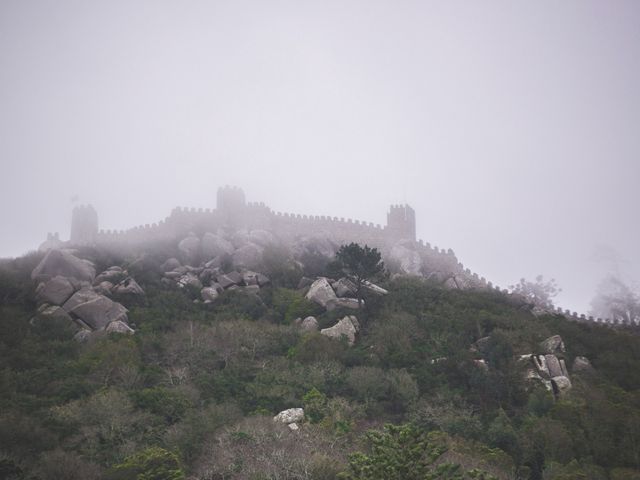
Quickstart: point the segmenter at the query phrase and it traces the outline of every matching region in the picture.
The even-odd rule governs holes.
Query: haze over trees
[[[626,283],[617,276],[611,274],[599,284],[597,292],[591,303],[591,310],[590,314],[595,317],[605,318],[609,318],[618,323],[629,325],[633,324],[637,325],[640,324],[640,295],[635,291]]]

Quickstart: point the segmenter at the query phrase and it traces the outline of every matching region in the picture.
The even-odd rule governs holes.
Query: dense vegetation
[[[573,323],[556,316],[535,317],[499,293],[449,290],[417,278],[394,278],[383,283],[390,295],[366,299],[366,310],[359,313],[363,328],[354,347],[316,333],[303,333],[292,320],[314,314],[322,327],[331,326],[344,312],[322,312],[293,287],[303,272],[266,258],[265,271],[274,282],[257,296],[226,291],[214,305],[194,304],[185,292],[164,287],[155,273],[153,257],[129,266],[146,291],[146,301],[128,306],[136,335],[107,334],[84,344],[74,341],[68,324],[29,324],[36,308],[29,274],[40,257],[36,254],[2,264],[0,288],[0,478],[27,479],[330,479],[425,478],[640,479],[640,339],[637,332]],[[557,400],[544,387],[527,381],[517,355],[537,352],[539,342],[555,333],[562,336],[567,346],[567,364],[578,354],[589,358],[596,372],[572,375],[573,389]],[[282,409],[304,406],[307,418],[296,433],[271,420]],[[482,354],[469,348],[475,340],[491,336]],[[94,257],[100,269],[125,259]],[[490,368],[480,368],[475,361],[483,355]]]

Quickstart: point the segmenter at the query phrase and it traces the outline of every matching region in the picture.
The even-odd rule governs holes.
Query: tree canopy
[[[330,269],[347,277],[353,282],[356,288],[356,295],[360,308],[362,301],[362,293],[368,282],[370,282],[385,276],[385,266],[380,253],[376,248],[372,248],[367,245],[363,247],[356,243],[349,243],[351,244],[341,246],[336,254],[335,261],[330,265]]]

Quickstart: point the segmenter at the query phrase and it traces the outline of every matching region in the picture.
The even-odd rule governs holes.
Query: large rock
[[[570,379],[564,376],[557,376],[550,379],[553,387],[553,392],[558,395],[562,395],[571,389],[572,385]]]
[[[389,292],[385,289],[379,286],[365,280],[364,284],[364,288],[367,290],[371,293],[382,296],[388,294]]]
[[[545,355],[533,355],[530,357],[533,361],[536,369],[541,376],[546,379],[550,379],[550,374],[547,363]]]
[[[64,309],[58,306],[50,305],[42,305],[38,310],[34,318],[32,318],[30,323],[35,326],[41,325],[45,323],[54,321],[69,325],[76,326],[71,317]]]
[[[235,249],[232,244],[219,235],[208,232],[203,236],[201,244],[202,254],[204,258],[212,258],[223,255],[231,255]]]
[[[356,309],[360,308],[360,306],[357,299],[353,298],[348,298],[344,297],[346,298],[338,298],[336,302],[335,303],[335,307],[347,308],[352,309]],[[361,299],[360,301],[363,306],[364,304],[364,300]]]
[[[111,282],[105,281],[93,287],[93,290],[97,293],[106,296],[111,296],[114,285]]]
[[[84,328],[80,330],[74,335],[74,340],[75,340],[81,343],[87,342],[91,337],[91,335],[92,331],[88,329]]]
[[[191,264],[196,263],[200,255],[200,251],[201,243],[199,238],[194,235],[196,234],[190,233],[187,237],[180,241],[178,245],[178,248],[182,257],[186,263]]]
[[[289,424],[300,422],[304,419],[304,408],[290,408],[279,413],[274,417],[274,421],[280,422],[288,425]]]
[[[320,330],[320,334],[334,338],[339,339],[346,337],[349,344],[351,347],[355,342],[356,335],[359,330],[359,322],[355,316],[351,315],[352,316],[346,316],[332,327]]]
[[[221,274],[216,277],[216,282],[224,289],[231,288],[229,287],[240,285],[243,283],[243,278],[241,274],[234,271],[227,274]]]
[[[181,266],[181,263],[175,258],[170,258],[164,262],[160,267],[162,272],[164,273],[173,271]]]
[[[237,249],[232,256],[233,264],[237,267],[243,267],[249,269],[253,269],[259,267],[262,262],[263,247],[250,243]]]
[[[393,247],[390,253],[390,259],[397,262],[402,272],[411,275],[420,275],[422,271],[422,260],[418,252],[412,249],[404,242],[400,242]]]
[[[210,287],[206,287],[201,290],[201,297],[204,303],[211,303],[215,301],[219,296],[219,294],[216,288]]]
[[[589,373],[594,371],[594,369],[590,362],[588,358],[583,356],[577,356],[574,360],[572,368],[572,372],[576,373],[585,372],[589,372]]]
[[[274,243],[275,243],[275,238],[272,233],[265,230],[251,230],[247,236],[247,242],[253,243],[262,247],[266,247]]]
[[[131,277],[128,277],[113,287],[112,292],[117,295],[130,296],[143,296],[145,293],[141,286]]]
[[[59,306],[64,304],[74,293],[75,289],[71,282],[67,278],[60,276],[56,276],[49,281],[39,284],[36,290],[36,300],[40,303],[46,303]]]
[[[108,324],[105,330],[108,334],[109,333],[134,334],[135,333],[133,329],[123,321],[117,320],[119,321],[114,321]]]
[[[191,273],[186,274],[181,276],[177,281],[177,285],[181,288],[188,288],[186,287],[192,288],[195,290],[201,290],[203,286],[199,278],[195,274]]]
[[[244,270],[241,274],[242,280],[245,286],[249,286],[258,285],[260,288],[270,283],[270,279],[266,276],[261,273],[256,272],[248,270]]]
[[[88,286],[77,291],[63,304],[63,308],[68,312],[77,306],[100,297],[101,295],[90,288]]]
[[[95,279],[93,283],[97,285],[103,282],[107,281],[113,284],[117,284],[126,276],[126,272],[124,272],[121,268],[117,267],[111,267],[98,275]]]
[[[541,353],[555,355],[560,354],[565,352],[565,345],[562,338],[558,334],[548,338],[541,342],[540,345]]]
[[[319,327],[318,321],[317,321],[315,317],[311,316],[307,316],[301,323],[300,326],[302,330],[307,332],[318,331]]]
[[[255,272],[250,270],[245,270],[241,272],[242,282],[243,280],[244,285],[248,286],[251,285],[258,285],[258,280],[257,275],[259,275]]]
[[[322,277],[314,281],[306,295],[306,298],[320,305],[328,310],[334,309],[338,299],[336,294],[326,278]]]
[[[558,359],[555,355],[551,355],[547,354],[545,357],[546,363],[548,370],[549,374],[551,378],[561,376],[565,376],[565,374]]]
[[[356,295],[357,287],[352,281],[345,277],[338,280],[332,284],[334,290],[337,297],[352,297]]]
[[[68,277],[91,282],[95,276],[95,269],[92,263],[87,260],[81,259],[64,250],[57,250],[53,249],[48,251],[42,260],[34,270],[31,275],[32,279],[40,281],[46,281],[57,276]]]
[[[123,305],[103,296],[99,296],[89,301],[79,304],[69,311],[70,314],[80,319],[85,324],[94,330],[99,330],[103,329],[110,323],[116,321],[127,321],[127,315],[128,311]]]

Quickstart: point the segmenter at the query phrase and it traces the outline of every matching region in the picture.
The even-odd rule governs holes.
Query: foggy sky
[[[215,190],[222,184],[240,185],[250,201],[263,201],[278,211],[335,216],[385,223],[389,204],[407,202],[416,209],[418,237],[436,246],[453,249],[465,266],[503,287],[540,273],[555,278],[564,290],[556,304],[585,312],[599,280],[615,261],[628,279],[640,280],[640,225],[638,211],[640,168],[640,2],[622,1],[354,1],[53,1],[3,0],[0,5],[0,256],[15,256],[36,248],[50,230],[68,239],[73,196],[96,207],[102,229],[121,229],[166,218],[174,206],[215,207]]]

